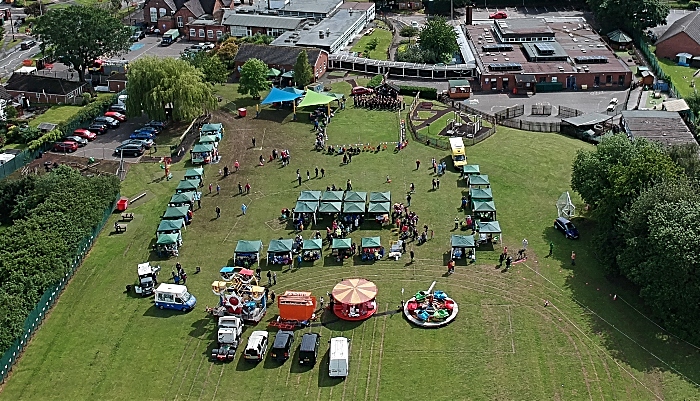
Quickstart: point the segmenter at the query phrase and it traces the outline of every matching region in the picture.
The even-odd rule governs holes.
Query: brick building
[[[254,36],[256,34],[267,35],[277,37],[288,31],[293,31],[301,27],[304,22],[303,18],[282,17],[269,15],[239,14],[232,10],[226,10],[224,13],[222,24],[230,35],[236,37]]]
[[[662,58],[675,59],[677,54],[682,53],[688,53],[694,56],[700,56],[700,11],[695,11],[680,18],[671,25],[656,42],[656,56]]]
[[[216,23],[215,16],[221,17],[221,10],[225,8],[223,0],[147,0],[144,4],[143,8],[144,22],[150,26],[154,26],[162,32],[172,29],[179,29],[181,34],[193,40],[212,41],[217,41],[217,31],[223,32],[223,27]],[[194,28],[194,35],[191,34]],[[194,25],[189,27],[190,23]],[[196,20],[197,24],[193,24]]]
[[[5,86],[5,90],[14,98],[20,98],[24,97],[33,103],[74,104],[79,104],[83,101],[82,94],[88,84],[84,82],[69,81],[64,79],[30,74],[19,74],[15,73],[10,77]]]
[[[292,71],[297,58],[299,54],[302,50],[306,50],[309,59],[309,63],[312,67],[314,71],[314,82],[325,73],[328,65],[328,52],[315,48],[290,47],[248,44],[243,44],[240,48],[234,60],[234,63],[237,71],[248,60],[252,58],[256,58],[261,60],[267,64],[269,68],[275,68],[283,72]]]

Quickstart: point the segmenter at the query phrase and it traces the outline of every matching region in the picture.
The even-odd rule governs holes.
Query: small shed
[[[321,201],[324,202],[341,202],[343,199],[344,192],[342,191],[324,191],[321,196]]]
[[[451,237],[451,258],[456,260],[461,259],[466,257],[467,249],[469,248],[474,249],[475,245],[474,236],[456,235],[453,234]]]
[[[491,188],[469,188],[469,197],[471,201],[478,200],[485,201],[489,201],[493,200],[492,192]]]
[[[652,72],[647,70],[648,71],[641,71],[640,74],[641,78],[640,81],[642,85],[648,85],[650,86],[654,84],[655,77]]]
[[[488,175],[474,174],[476,175],[469,175],[468,178],[468,185],[472,188],[489,188],[490,186],[490,181]]]
[[[258,240],[254,241],[244,240],[239,240],[234,251],[234,261],[236,266],[248,267],[252,266],[258,262],[263,245],[262,246],[262,241]]]
[[[192,180],[181,180],[176,188],[175,192],[178,194],[180,193],[189,192],[196,192],[198,188],[199,184],[199,182]]]
[[[692,54],[683,52],[676,54],[677,62],[679,66],[689,66],[691,61],[693,57]]]
[[[449,98],[454,99],[465,99],[471,97],[471,86],[469,80],[465,79],[460,79],[456,80],[448,80],[448,94]]]
[[[267,257],[267,265],[272,264],[290,265],[293,261],[292,251],[293,247],[293,239],[283,239],[281,240],[272,240],[268,246]]]
[[[367,193],[365,192],[348,191],[345,193],[344,200],[346,202],[366,202],[367,197]]]
[[[628,35],[622,31],[617,29],[607,34],[609,41],[610,45],[613,49],[624,50],[629,49],[632,45],[633,39]]]

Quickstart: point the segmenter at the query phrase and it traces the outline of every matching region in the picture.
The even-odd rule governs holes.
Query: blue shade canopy
[[[302,95],[294,93],[287,92],[277,88],[273,88],[268,95],[260,104],[269,104],[290,101],[300,98]]]
[[[302,95],[306,92],[303,90],[297,89],[293,87],[286,87],[282,89],[282,90],[286,92],[298,94],[298,95]]]

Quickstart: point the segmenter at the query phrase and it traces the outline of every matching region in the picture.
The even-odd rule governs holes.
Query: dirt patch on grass
[[[95,163],[89,164],[89,158],[68,155],[49,153],[44,153],[42,157],[34,160],[23,168],[19,169],[9,176],[13,179],[21,178],[25,173],[37,174],[41,175],[47,172],[46,166],[49,166],[49,169],[56,165],[67,165],[80,171],[83,175],[116,174],[120,162],[112,160],[97,160]],[[128,171],[130,163],[124,163],[124,168]]]

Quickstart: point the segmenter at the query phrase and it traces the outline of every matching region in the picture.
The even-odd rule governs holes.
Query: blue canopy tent
[[[303,90],[297,89],[293,87],[286,87],[282,89],[282,90],[286,92],[293,93],[300,95],[302,95],[306,92]]]
[[[277,88],[273,88],[268,95],[260,104],[266,104],[279,103],[284,102],[293,101],[303,96],[303,94],[291,93]]]

